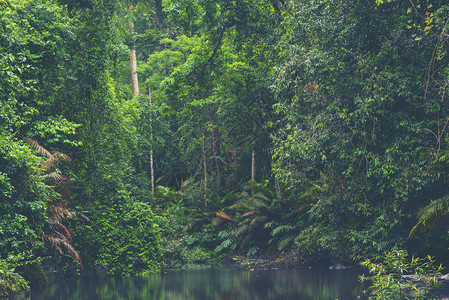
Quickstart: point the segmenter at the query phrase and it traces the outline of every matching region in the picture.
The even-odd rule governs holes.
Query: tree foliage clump
[[[116,6],[114,1],[87,1],[74,5],[52,0],[28,1],[7,0],[0,3],[0,258],[4,261],[9,256],[28,251],[39,257],[46,266],[51,265],[58,270],[66,264],[79,265],[86,258],[87,265],[98,258],[89,256],[89,240],[77,229],[87,228],[111,219],[99,220],[88,217],[118,218],[108,215],[94,214],[107,199],[116,197],[127,185],[132,169],[132,151],[138,107],[138,101],[124,98],[118,79],[112,77],[113,63],[118,61],[125,49],[122,43],[114,44],[120,35],[114,26],[114,13]],[[158,246],[156,228],[152,239],[147,235],[153,232],[141,229],[138,235],[133,235],[133,241],[145,241],[155,254],[141,258],[149,272],[158,271]],[[37,261],[34,267],[18,268],[17,272],[28,280],[32,279],[31,273],[40,269]],[[148,214],[145,226],[152,227],[151,209],[142,207],[138,208]],[[139,255],[140,248],[145,249],[142,242],[139,247],[128,249],[128,256]],[[131,270],[133,262],[127,262],[127,270]],[[134,215],[129,217],[129,224],[135,219]],[[75,220],[74,216],[80,216],[83,221]],[[122,199],[121,206],[129,205]],[[21,282],[17,287],[26,287]]]
[[[433,37],[444,29],[445,17],[436,22],[432,29],[420,31],[423,21],[420,16],[433,14],[446,9],[444,5],[425,5],[419,2],[410,12],[410,3],[394,2],[377,5],[373,2],[340,2],[331,4],[326,1],[294,1],[286,12],[284,22],[286,30],[281,45],[283,61],[278,67],[275,86],[280,102],[275,106],[281,118],[277,132],[273,135],[275,171],[281,182],[300,192],[310,186],[319,186],[310,213],[311,220],[338,244],[329,246],[357,256],[368,251],[379,251],[405,241],[416,207],[431,200],[431,192],[442,183],[442,172],[435,172],[435,160],[445,143],[441,136],[446,114],[444,86],[439,86],[435,81],[429,82],[429,67],[437,40]],[[434,77],[444,81],[446,56],[436,59],[430,71]],[[437,189],[439,195],[446,193],[447,189]]]

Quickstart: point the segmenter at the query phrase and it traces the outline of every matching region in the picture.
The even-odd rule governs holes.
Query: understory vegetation
[[[449,84],[449,3],[439,0],[382,1],[274,0],[153,0],[0,0],[0,298],[44,283],[48,271],[75,274],[87,269],[102,269],[111,274],[127,275],[157,273],[162,269],[216,263],[233,254],[249,258],[269,257],[278,264],[301,265],[336,259],[354,264],[398,248],[416,256],[431,256],[444,265],[449,257],[449,111],[447,88]]]

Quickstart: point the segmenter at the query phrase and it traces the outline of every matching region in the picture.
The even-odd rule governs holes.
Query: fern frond
[[[217,210],[219,211],[216,214],[216,216],[220,218],[225,220],[232,221],[232,217],[227,214],[221,210]]]
[[[293,231],[291,230],[295,229],[295,227],[290,225],[283,225],[276,228],[272,231],[271,236],[273,236],[273,237],[281,233]]]
[[[433,229],[433,228],[443,226],[449,223],[449,195],[444,196],[444,197],[434,200],[421,211],[418,216],[419,220],[417,224],[413,227],[409,235],[410,237],[420,232],[424,232]]]
[[[50,158],[53,156],[48,150],[43,147],[38,143],[32,139],[28,137],[24,137],[25,141],[29,143],[35,150],[37,150],[40,155],[46,157],[46,158]]]
[[[261,192],[257,192],[254,196],[254,198],[258,199],[259,200],[269,201],[269,198],[266,196]]]
[[[52,154],[46,149],[39,144],[39,143],[28,137],[25,137],[25,141],[26,141],[35,149],[36,149],[39,154],[47,158],[47,160],[42,164],[41,169],[48,170],[46,171],[56,168],[59,163],[61,160],[71,162],[71,159],[66,154],[58,152],[58,151],[53,154]]]
[[[60,237],[56,237],[49,235],[45,235],[42,240],[46,240],[51,243],[52,247],[61,255],[64,255],[64,251],[60,248],[62,247],[65,248],[68,253],[77,261],[78,261],[82,267],[82,263],[81,258],[80,256],[76,250],[70,243],[63,235],[59,233],[58,236]]]
[[[262,223],[266,223],[266,222],[268,219],[268,217],[263,215],[259,215],[261,216],[258,216],[252,219],[250,223],[251,228],[255,228],[258,224]]]
[[[240,236],[248,230],[249,226],[245,225],[241,225],[243,226],[240,226],[236,232],[233,237],[236,238]]]
[[[222,250],[227,248],[232,244],[232,240],[231,239],[227,239],[225,240],[219,245],[215,248],[215,251],[218,252],[222,251]]]
[[[212,218],[212,224],[215,226],[219,226],[225,221],[221,218],[215,217],[217,218]]]
[[[76,213],[71,211],[67,209],[67,205],[65,201],[60,201],[60,202],[51,204],[47,211],[47,216],[50,223],[54,223],[59,222],[66,218],[73,218],[77,216],[80,216],[88,220],[86,216],[81,213]]]
[[[71,162],[72,161],[69,156],[63,153],[61,153],[57,151],[58,152],[56,152],[52,155],[58,162],[62,160],[63,161]]]
[[[59,222],[54,222],[56,223],[52,223],[52,225],[55,229],[55,233],[56,231],[59,235],[60,234],[70,241],[72,241],[72,232],[66,228],[63,224]]]
[[[264,225],[265,230],[266,229],[271,228],[276,225],[279,224],[275,221],[273,220],[269,222]]]
[[[294,236],[289,236],[285,238],[280,241],[278,245],[278,250],[282,250],[291,243],[294,238]]]
[[[245,213],[241,215],[244,217],[258,215],[261,213],[257,211],[247,211],[249,212],[245,212]]]
[[[59,160],[53,156],[51,156],[42,164],[41,168],[48,171],[56,168],[59,162]]]
[[[306,208],[310,207],[310,205],[301,205],[303,206],[299,206],[295,211],[295,212],[299,212]]]
[[[248,203],[244,202],[238,202],[240,203],[236,203],[230,206],[229,208],[234,210],[239,211],[248,210],[250,206],[249,207]]]
[[[54,182],[57,183],[63,180],[64,176],[58,173],[54,172],[47,174],[41,177],[45,180],[50,179]]]

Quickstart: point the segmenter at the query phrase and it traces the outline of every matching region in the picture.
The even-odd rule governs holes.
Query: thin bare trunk
[[[256,175],[255,166],[255,150],[252,151],[251,168],[251,178],[252,182],[251,185],[251,194],[253,198],[255,193],[254,187],[255,183],[255,173]]]
[[[132,90],[133,96],[135,96],[139,95],[139,88],[138,81],[137,68],[136,53],[135,49],[131,49],[130,54],[130,58],[131,76]]]
[[[203,131],[202,148],[203,167],[204,171],[204,187],[205,191],[204,198],[204,204],[207,209],[207,166],[206,155],[205,140],[205,136]]]
[[[131,79],[133,96],[135,96],[139,95],[138,77],[137,74],[137,64],[135,46],[133,44],[130,53],[130,59]],[[128,25],[131,31],[132,36],[134,33],[134,23],[129,21]],[[128,9],[128,11],[132,16],[133,7],[131,4]]]
[[[151,189],[153,195],[154,193],[154,169],[153,150],[153,133],[152,118],[150,115],[150,140],[151,144],[150,155],[150,163],[151,181]],[[149,89],[149,99],[150,109],[151,111],[152,101],[152,96],[151,89]]]
[[[255,149],[253,149],[252,153],[251,162],[251,191],[252,197],[254,197],[255,191],[255,178],[256,172],[255,167],[256,169],[255,162]],[[254,124],[253,127],[253,133],[255,136],[256,130],[256,124]],[[254,148],[256,147],[255,144],[253,146]]]

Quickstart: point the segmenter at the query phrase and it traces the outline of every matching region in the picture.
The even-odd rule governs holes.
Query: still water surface
[[[110,300],[133,299],[166,300],[266,300],[289,300],[298,299],[305,300],[366,299],[363,295],[363,287],[357,280],[358,271],[353,269],[340,270],[318,269],[287,270],[245,271],[229,269],[201,269],[203,270],[174,271],[161,275],[155,275],[143,278],[139,277],[113,278],[96,274],[84,275],[80,278],[67,281],[54,280],[44,291],[31,293],[31,300],[71,300],[95,300],[99,299]]]

